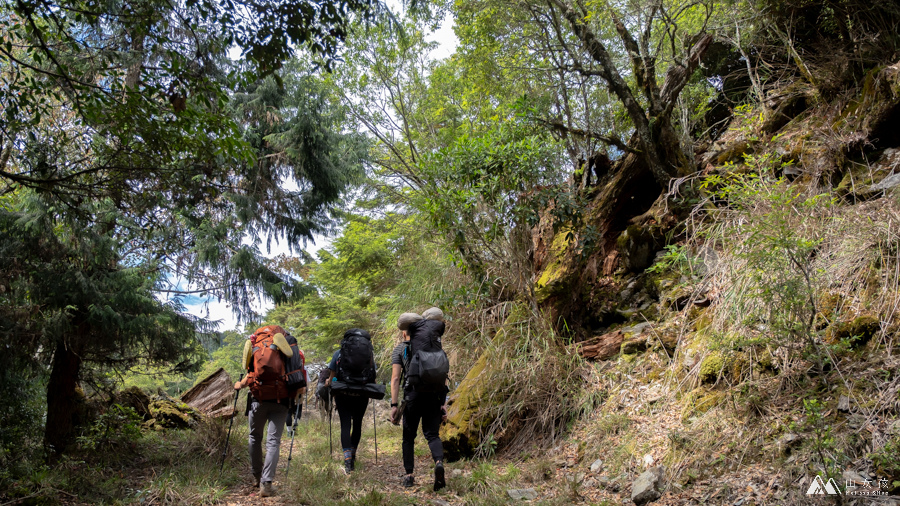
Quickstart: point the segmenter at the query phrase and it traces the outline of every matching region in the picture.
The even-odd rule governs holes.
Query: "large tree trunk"
[[[82,362],[81,351],[73,348],[70,343],[61,340],[57,345],[53,359],[51,372],[47,389],[47,416],[44,439],[44,444],[48,451],[48,457],[51,462],[55,461],[65,450],[74,437],[76,415],[79,404],[79,397],[77,393],[78,378]]]

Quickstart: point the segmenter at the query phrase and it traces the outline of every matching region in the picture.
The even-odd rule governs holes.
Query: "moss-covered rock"
[[[623,355],[642,353],[648,349],[648,340],[646,335],[639,335],[623,341],[620,350]]]
[[[193,426],[200,418],[200,414],[185,404],[167,399],[152,400],[149,406],[149,411],[152,418],[145,423],[145,428],[161,429],[178,428],[188,428]]]
[[[620,235],[617,239],[620,266],[624,267],[626,271],[637,272],[645,269],[650,266],[657,250],[660,246],[650,227],[634,225],[630,225]]]
[[[751,366],[749,355],[745,352],[736,352],[726,363],[729,374],[729,379],[735,384],[742,382],[745,376],[750,374]]]
[[[826,331],[826,338],[830,343],[835,343],[845,339],[850,340],[851,347],[857,347],[862,346],[869,342],[881,329],[881,324],[879,319],[872,315],[861,315],[848,322],[837,322],[831,325]]]
[[[715,383],[720,375],[726,367],[726,358],[720,351],[713,351],[706,355],[700,365],[699,376],[701,383]]]
[[[698,387],[682,398],[683,406],[681,414],[682,419],[686,420],[693,416],[704,414],[721,403],[725,397],[725,393],[720,391],[710,390],[704,387]]]
[[[570,273],[567,268],[566,253],[574,236],[570,228],[566,228],[559,231],[554,237],[548,252],[549,257],[546,266],[541,273],[534,287],[535,297],[538,303],[543,303],[551,297],[564,292],[568,289]]]

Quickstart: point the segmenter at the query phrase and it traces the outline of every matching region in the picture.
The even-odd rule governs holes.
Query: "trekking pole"
[[[286,471],[285,472],[285,477],[287,478],[289,472],[292,456],[292,451],[294,440],[295,435],[299,419],[302,414],[302,403],[303,399],[301,398],[299,402],[295,413],[294,422],[292,428],[292,434]]]
[[[333,399],[329,398],[328,407],[328,412],[329,434],[329,447],[330,457],[333,457],[332,432],[332,417],[333,409],[331,401]]]
[[[236,407],[240,391],[239,389],[235,389],[235,397],[233,407],[233,413],[230,419],[229,426],[228,435],[226,441],[225,447],[222,456],[222,460],[220,466],[220,475],[224,468],[224,464],[227,453],[228,446],[230,441],[230,435],[232,430],[234,418],[237,416]],[[243,378],[243,372],[240,376],[239,383]]]
[[[376,404],[373,400],[373,407],[372,411],[373,415],[373,429],[375,445],[375,462],[377,466],[378,460],[377,432],[376,412]]]

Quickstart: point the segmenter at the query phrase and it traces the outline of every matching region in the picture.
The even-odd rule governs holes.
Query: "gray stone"
[[[859,474],[852,470],[845,470],[842,474],[842,476],[846,482],[851,482],[859,486],[865,484],[865,479]]]
[[[578,473],[571,474],[566,477],[566,480],[571,483],[579,484],[583,482],[585,477],[585,473],[580,472]]]
[[[791,448],[795,446],[801,442],[801,438],[798,434],[788,433],[779,438],[778,443],[780,450],[783,454],[789,453]]]
[[[463,475],[463,471],[459,469],[454,469],[450,471],[450,476],[453,478],[457,478]]]
[[[871,191],[880,191],[889,189],[900,185],[900,174],[894,174],[885,178],[880,182],[871,186]]]
[[[590,471],[593,473],[598,473],[602,468],[603,461],[601,459],[597,459],[592,463],[590,467]]]
[[[648,329],[652,328],[653,324],[654,323],[648,322],[644,322],[636,325],[632,327],[632,332],[633,330],[634,334],[639,334],[643,333],[646,329]]]
[[[846,413],[850,412],[850,398],[844,395],[840,395],[838,405],[837,407],[838,411]]]
[[[526,489],[509,489],[507,492],[510,498],[514,500],[532,500],[537,499],[538,495],[534,488],[528,488]]]
[[[437,506],[450,506],[449,502],[438,499],[432,499],[430,504]]]
[[[648,470],[640,475],[635,481],[632,487],[631,500],[638,506],[642,506],[660,498],[664,473],[664,468],[660,466]]]

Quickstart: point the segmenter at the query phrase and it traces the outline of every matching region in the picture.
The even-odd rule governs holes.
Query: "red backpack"
[[[252,337],[252,371],[248,374],[250,378],[249,387],[254,398],[260,401],[280,401],[289,397],[287,385],[285,358],[274,343],[274,336],[280,332],[283,336],[288,334],[279,326],[272,325],[258,328]]]

